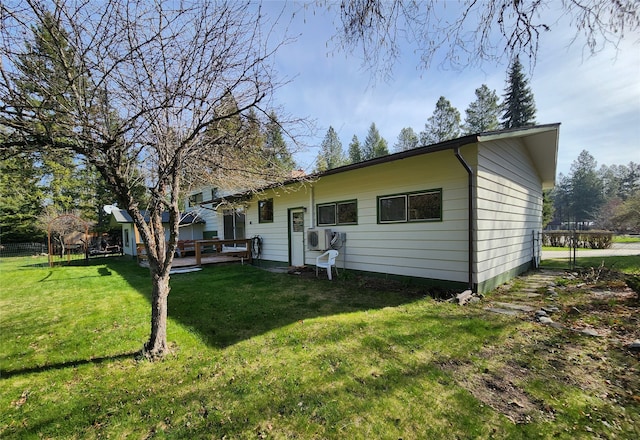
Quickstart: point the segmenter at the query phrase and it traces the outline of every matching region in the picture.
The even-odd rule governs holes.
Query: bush
[[[563,230],[561,231],[547,231],[543,232],[543,245],[553,247],[573,247],[573,243],[578,248],[602,249],[606,249],[610,248],[613,240],[613,232],[609,231],[571,231]]]

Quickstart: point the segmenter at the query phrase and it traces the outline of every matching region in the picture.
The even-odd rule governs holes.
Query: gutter
[[[468,173],[468,288],[473,291],[473,280],[474,254],[473,227],[475,218],[474,205],[474,192],[473,179],[474,175],[473,170],[460,154],[460,147],[456,146],[454,150],[456,157]]]

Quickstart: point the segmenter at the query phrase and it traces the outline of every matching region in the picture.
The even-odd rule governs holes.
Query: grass
[[[621,256],[599,257],[576,257],[576,267],[581,268],[596,268],[604,264],[607,268],[628,274],[640,274],[640,255],[636,255],[632,256]],[[559,258],[557,259],[546,259],[541,261],[541,267],[548,269],[565,269],[568,265],[568,258]]]
[[[369,439],[374,438],[575,438],[587,436],[630,438],[638,435],[640,407],[626,396],[612,403],[598,386],[592,389],[571,381],[553,367],[546,350],[555,345],[558,332],[521,320],[486,313],[481,306],[461,307],[407,291],[363,289],[357,282],[319,280],[266,272],[250,266],[219,266],[171,277],[168,337],[173,352],[162,361],[150,362],[134,356],[149,335],[149,273],[127,259],[107,258],[87,266],[35,267],[29,259],[4,259],[0,261],[0,436],[4,438],[303,438]],[[520,392],[501,404],[489,404],[491,388],[477,386],[488,377],[499,387]],[[594,344],[573,336],[572,347]],[[620,363],[633,364],[633,359],[611,354]],[[602,352],[602,347],[591,347],[589,352]],[[524,415],[516,420],[513,409]]]
[[[636,243],[640,242],[640,235],[614,235],[613,240],[614,243]]]

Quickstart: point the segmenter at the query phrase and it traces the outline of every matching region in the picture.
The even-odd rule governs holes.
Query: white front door
[[[304,209],[293,209],[289,211],[289,248],[290,262],[291,266],[304,266]]]

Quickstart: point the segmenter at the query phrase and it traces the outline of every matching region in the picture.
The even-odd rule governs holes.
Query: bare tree
[[[582,40],[593,55],[608,44],[616,45],[624,36],[638,31],[640,24],[640,0],[562,0],[561,4],[553,0],[491,0],[487,1],[465,0],[443,2],[436,0],[341,0],[339,13],[342,24],[338,31],[341,44],[350,51],[361,49],[364,62],[371,69],[389,75],[394,62],[400,55],[402,42],[409,44],[414,52],[420,56],[421,67],[427,69],[434,59],[441,59],[444,67],[462,68],[488,61],[493,61],[520,54],[535,59],[541,33],[557,28],[560,19],[567,19],[575,30],[575,40]]]
[[[101,2],[10,0],[0,5],[0,94],[1,152],[5,155],[28,149],[55,149],[79,153],[102,174],[118,199],[120,206],[128,210],[147,249],[152,285],[151,334],[142,351],[149,357],[159,357],[167,352],[167,300],[171,267],[178,236],[180,191],[184,181],[207,181],[220,186],[224,181],[231,180],[245,189],[283,179],[277,166],[265,167],[258,148],[245,140],[238,129],[225,129],[225,123],[252,109],[266,116],[269,97],[277,86],[269,60],[286,40],[270,43],[265,17],[258,4],[232,1],[180,1],[112,0]],[[37,29],[47,35],[52,50],[39,69],[21,70],[21,62]],[[168,211],[170,218],[168,242],[162,222],[162,213]],[[48,75],[57,75],[56,87],[46,87]],[[33,84],[28,94],[19,84]],[[140,187],[146,188],[146,197],[140,197]],[[236,105],[227,105],[231,96]]]

